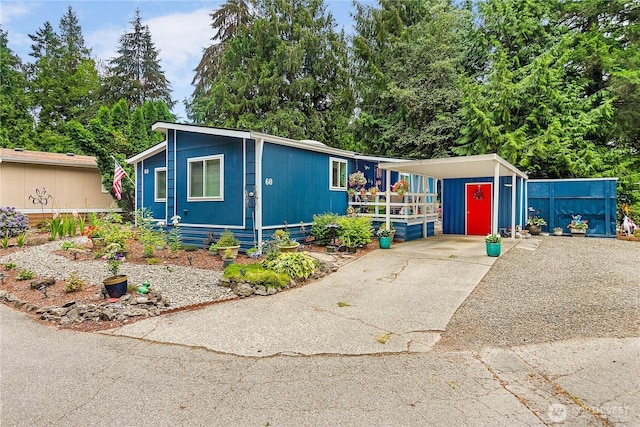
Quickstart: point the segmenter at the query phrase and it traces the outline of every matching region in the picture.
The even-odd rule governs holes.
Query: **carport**
[[[478,219],[476,209],[482,209],[488,216],[490,232],[497,233],[504,229],[511,229],[511,238],[515,238],[516,225],[524,226],[527,216],[525,203],[527,199],[526,190],[527,175],[496,154],[414,160],[380,163],[379,168],[386,171],[386,192],[391,193],[391,171],[433,178],[440,181],[443,222],[445,218],[451,223],[442,229],[445,234],[484,234],[477,231],[485,228],[474,228]],[[390,225],[389,208],[387,208],[386,226]],[[490,197],[485,200],[485,189],[489,189]]]

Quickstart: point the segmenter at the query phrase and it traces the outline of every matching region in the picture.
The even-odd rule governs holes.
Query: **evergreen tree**
[[[350,116],[352,109],[349,96],[341,96],[349,84],[345,36],[334,31],[335,23],[321,0],[300,0],[294,1],[266,0],[256,4],[256,15],[250,25],[239,29],[235,35],[226,41],[217,74],[206,92],[197,93],[188,106],[189,117],[200,123],[228,127],[259,129],[272,134],[294,138],[314,138],[333,145],[341,145],[342,141],[336,139],[336,126],[341,125],[340,116]]]
[[[148,100],[161,100],[171,107],[175,104],[171,99],[171,93],[170,84],[161,68],[157,49],[152,41],[149,27],[142,24],[139,9],[136,13],[134,20],[130,22],[132,26],[132,32],[123,34],[119,40],[118,56],[109,62],[108,76],[103,87],[102,96],[107,102],[112,104],[121,99],[125,100],[133,107],[140,107]]]
[[[33,119],[29,112],[30,103],[27,91],[27,79],[23,67],[21,59],[8,48],[8,34],[0,28],[0,146],[5,148],[20,147],[30,148],[33,129]]]

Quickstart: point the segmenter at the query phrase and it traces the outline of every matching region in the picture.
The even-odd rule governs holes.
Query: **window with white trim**
[[[223,200],[224,155],[212,156],[188,159],[188,174],[187,178],[188,188],[188,201],[213,200],[220,201]]]
[[[330,190],[347,190],[347,161],[342,159],[330,158]]]
[[[154,170],[155,174],[154,185],[154,195],[155,201],[160,202],[165,202],[167,197],[167,170],[165,166],[161,168],[157,168]]]

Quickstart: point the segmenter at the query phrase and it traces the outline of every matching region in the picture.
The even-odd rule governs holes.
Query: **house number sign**
[[[270,186],[273,184],[273,179],[271,178],[266,178],[265,181],[265,185]]]

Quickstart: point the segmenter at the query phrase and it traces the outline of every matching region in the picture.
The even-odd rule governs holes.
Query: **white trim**
[[[297,148],[310,151],[336,155],[354,159],[357,153],[335,148],[334,148],[323,145],[322,146],[312,143],[306,142],[280,137],[270,135],[258,132],[252,132],[249,133],[252,139],[261,139],[265,142]]]
[[[516,202],[517,186],[517,175],[514,173],[511,180],[512,187],[511,192],[512,204],[511,209],[512,207],[511,218],[511,238],[515,240],[516,234],[515,236],[516,230],[515,232],[516,220],[516,208],[517,200]]]
[[[568,178],[546,179],[530,179],[527,181],[532,182],[556,182],[560,181],[564,182],[569,181],[598,181],[613,180],[617,181],[620,179],[616,177],[603,177],[601,178]]]
[[[190,227],[195,228],[220,228],[237,229],[242,230],[244,229],[244,225],[237,225],[215,224],[195,224],[183,222],[180,222],[180,226]]]
[[[205,156],[190,158],[187,159],[187,202],[216,201],[224,201],[224,154],[219,154],[217,155]],[[220,177],[220,181],[219,196],[205,196],[206,192],[205,186],[207,173],[206,166],[206,162],[210,160],[219,160],[220,165],[220,169],[219,173]],[[199,197],[193,196],[191,194],[191,181],[190,177],[191,171],[191,163],[202,162],[203,164],[203,196]]]
[[[154,202],[163,203],[161,202],[167,203],[167,193],[168,189],[167,182],[167,178],[168,174],[167,167],[162,167],[154,168]],[[165,172],[165,184],[164,188],[165,192],[165,198],[158,198],[158,172]]]
[[[44,208],[44,214],[51,213],[89,213],[94,212],[98,213],[103,212],[109,212],[113,211],[118,212],[122,212],[122,208],[113,208],[109,207],[105,208],[52,208]],[[31,215],[32,214],[42,214],[43,209],[39,208],[25,209],[15,207],[16,209],[23,213]]]
[[[329,157],[329,187],[330,191],[347,191],[348,187],[348,161],[345,159],[334,157]],[[344,165],[345,169],[345,183],[344,187],[336,186],[333,185],[333,163],[336,162],[340,165]],[[340,175],[340,170],[338,172]],[[340,177],[337,178],[340,180]]]
[[[173,173],[174,177],[173,182],[173,215],[167,215],[167,218],[173,217],[177,215],[178,204],[177,197],[177,138],[177,133],[174,129],[173,156]],[[167,168],[169,166],[168,161],[166,164]]]
[[[212,135],[234,137],[241,139],[246,138],[250,138],[251,136],[250,132],[228,129],[215,128],[193,125],[188,125],[175,123],[157,122],[152,125],[152,130],[157,131],[165,131],[169,130],[180,131]]]
[[[262,182],[263,173],[262,168],[262,159],[264,148],[264,140],[260,138],[255,140],[255,153],[256,157],[255,164],[255,206],[254,227],[257,231],[257,242],[259,245],[262,241],[263,234],[262,213]]]
[[[137,163],[159,153],[165,149],[167,145],[167,140],[165,139],[164,141],[156,145],[151,147],[144,151],[126,160],[127,164],[132,164]]]

